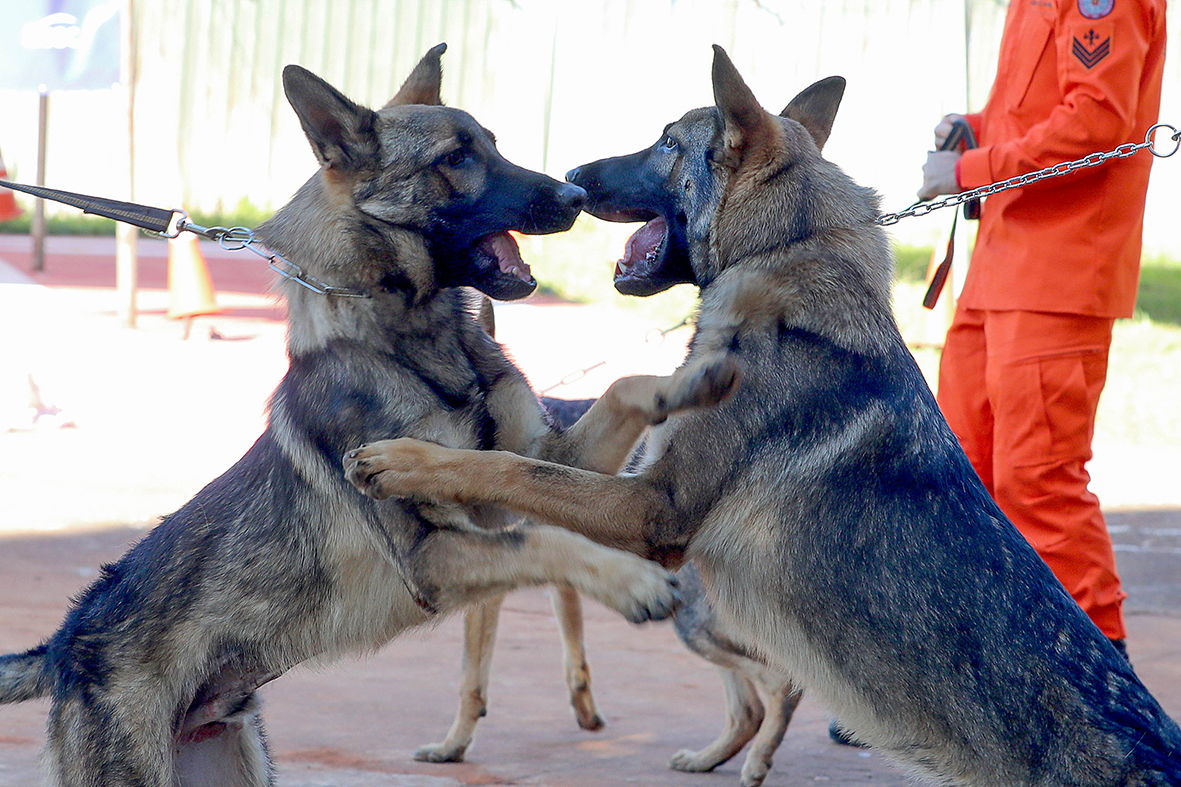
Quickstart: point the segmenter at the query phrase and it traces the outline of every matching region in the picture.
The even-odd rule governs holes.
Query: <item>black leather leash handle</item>
[[[932,277],[922,302],[924,308],[933,309],[946,283],[954,256],[954,241],[956,225],[958,218],[958,211],[954,216],[944,257]],[[962,145],[965,150],[977,147],[977,141],[970,125],[962,117],[953,121],[951,131],[940,148],[941,151],[955,150]],[[966,220],[976,220],[980,216],[980,199],[973,199],[964,203],[963,210]]]
[[[152,207],[41,187],[21,184],[0,180],[0,186],[32,195],[41,198],[51,200],[79,208],[85,213],[112,219],[169,237],[174,237],[176,233],[171,230],[175,216],[184,216],[183,212]]]

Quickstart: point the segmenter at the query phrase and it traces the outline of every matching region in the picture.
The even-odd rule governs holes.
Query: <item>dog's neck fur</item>
[[[711,262],[720,273],[700,291],[699,327],[695,345],[700,351],[725,348],[736,334],[780,324],[814,333],[855,352],[878,354],[888,351],[889,337],[897,332],[891,306],[892,256],[885,232],[873,223],[878,213],[878,195],[843,175],[814,179],[842,191],[838,198],[795,207],[791,214],[807,215],[804,222],[760,220],[751,228],[749,218],[765,215],[756,204],[736,215],[719,215],[718,225],[728,221],[735,225],[712,233],[738,239],[727,247],[715,241],[710,244]],[[839,205],[841,210],[822,215],[820,204]]]
[[[454,322],[456,311],[463,307],[461,292],[451,289],[438,291],[420,300],[412,300],[401,292],[375,292],[368,298],[346,298],[317,294],[291,281],[283,281],[280,286],[284,291],[288,309],[287,349],[289,357],[293,358],[319,351],[332,342],[342,340],[358,342],[373,347],[397,348],[402,337],[428,333],[439,339],[440,326],[447,326]]]
[[[400,335],[438,333],[439,326],[453,324],[456,310],[464,305],[464,295],[456,289],[439,289],[432,280],[413,281],[397,261],[430,255],[423,238],[408,230],[362,222],[351,205],[335,209],[325,197],[330,193],[318,173],[274,216],[259,227],[260,241],[326,285],[361,293],[368,297],[344,297],[317,293],[285,277],[277,282],[288,308],[287,355],[293,358],[319,351],[335,340],[359,341],[374,347],[396,347]],[[368,244],[357,242],[358,233],[369,240]],[[433,270],[433,265],[415,266],[420,270]]]

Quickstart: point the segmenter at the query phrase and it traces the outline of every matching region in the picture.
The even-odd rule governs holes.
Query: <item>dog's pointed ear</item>
[[[828,138],[846,86],[846,80],[840,76],[830,76],[814,83],[799,93],[779,115],[797,121],[810,133],[819,148],[822,150]]]
[[[411,104],[428,105],[441,105],[441,86],[442,72],[441,57],[447,48],[447,43],[440,43],[428,51],[418,63],[397,93],[385,106],[386,107]]]
[[[714,45],[714,56],[712,70],[713,88],[715,104],[721,115],[725,148],[724,161],[728,166],[737,167],[742,160],[753,152],[771,143],[779,137],[776,120],[759,103],[722,47]]]
[[[287,65],[283,72],[284,91],[297,116],[318,160],[329,171],[353,171],[363,167],[377,157],[378,142],[375,130],[376,113],[355,103],[315,74],[297,65]]]

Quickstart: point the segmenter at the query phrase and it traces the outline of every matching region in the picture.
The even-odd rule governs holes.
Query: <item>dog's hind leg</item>
[[[749,742],[750,746],[741,771],[741,787],[757,787],[763,783],[772,765],[774,753],[781,743],[794,712],[803,694],[789,679],[764,665],[751,661],[741,670],[719,665],[725,692],[727,717],[725,728],[716,740],[699,751],[681,750],[674,755],[670,762],[671,769],[689,772],[710,771],[733,757]]]
[[[772,764],[773,755],[782,741],[788,725],[802,694],[782,671],[771,668],[750,648],[742,644],[744,638],[724,623],[710,603],[704,581],[696,564],[690,562],[678,574],[685,601],[674,619],[678,636],[689,649],[714,664],[721,674],[726,700],[726,727],[714,742],[697,752],[682,750],[672,757],[670,767],[677,770],[698,772],[711,770],[735,755],[749,742],[750,746],[741,773],[742,787],[756,787],[763,782]]]
[[[501,594],[494,596],[467,610],[465,615],[462,675],[459,693],[459,706],[453,724],[442,742],[424,745],[415,750],[414,758],[419,761],[440,763],[462,761],[466,751],[471,742],[478,720],[486,714],[490,672],[499,615],[505,596]]]
[[[756,665],[760,668],[755,672],[754,681],[762,691],[766,713],[756,735],[752,741],[741,772],[741,787],[757,787],[762,784],[772,765],[773,757],[785,734],[795,710],[803,696],[803,691],[784,675],[763,665]]]
[[[119,697],[99,685],[90,684],[67,696],[56,698],[49,715],[43,763],[52,787],[176,787],[172,733],[169,722],[172,710],[143,692],[123,691]]]
[[[706,772],[712,770],[733,757],[754,737],[764,718],[764,708],[753,682],[735,669],[719,666],[726,700],[726,726],[717,739],[699,751],[681,750],[672,756],[669,768],[686,772]]]
[[[574,588],[560,583],[553,589],[552,602],[561,635],[565,679],[569,692],[570,702],[574,709],[579,727],[589,731],[597,731],[605,727],[605,722],[597,712],[590,688],[590,676],[584,645],[584,629],[581,600]]]

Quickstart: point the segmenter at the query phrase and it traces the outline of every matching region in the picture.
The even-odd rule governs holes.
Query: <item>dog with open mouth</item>
[[[271,397],[266,430],[239,461],[153,529],[77,597],[60,628],[37,647],[0,657],[0,704],[51,697],[44,763],[56,787],[262,787],[273,783],[257,689],[300,663],[374,650],[406,630],[526,585],[560,583],[595,598],[635,622],[667,617],[677,600],[675,579],[656,564],[553,527],[518,524],[502,510],[398,499],[374,502],[344,480],[340,458],[361,443],[402,434],[458,447],[501,448],[609,473],[618,469],[643,430],[681,408],[707,404],[730,387],[724,365],[671,376],[620,379],[570,430],[555,430],[526,380],[476,319],[471,288],[499,299],[521,298],[537,286],[510,232],[551,233],[569,229],[585,202],[583,189],[514,165],[498,153],[494,137],[466,112],[440,104],[441,44],[423,58],[394,98],[379,111],[360,106],[306,69],[287,66],[283,86],[320,166],[289,202],[259,228],[256,236],[290,265],[280,284],[288,311],[288,370]],[[482,713],[487,671],[475,676],[460,718],[471,723]],[[161,446],[162,461],[185,446]],[[489,632],[486,615],[476,631]]]
[[[591,211],[603,217],[647,222],[631,240],[615,277],[620,290],[644,295],[683,281],[700,288],[700,308],[686,363],[731,356],[742,366],[742,384],[719,406],[676,415],[650,432],[634,473],[597,474],[500,451],[471,451],[405,438],[371,445],[350,457],[349,478],[367,494],[502,505],[675,567],[688,558],[699,568],[712,609],[742,644],[826,703],[853,736],[935,783],[986,787],[1176,787],[1181,784],[1181,731],[989,496],[952,433],[896,324],[891,307],[893,260],[875,192],[859,185],[821,154],[843,94],[844,79],[828,78],[805,89],[778,115],[762,108],[721,47],[714,47],[713,106],[689,111],[641,154],[582,166],[568,177],[588,190]]]

